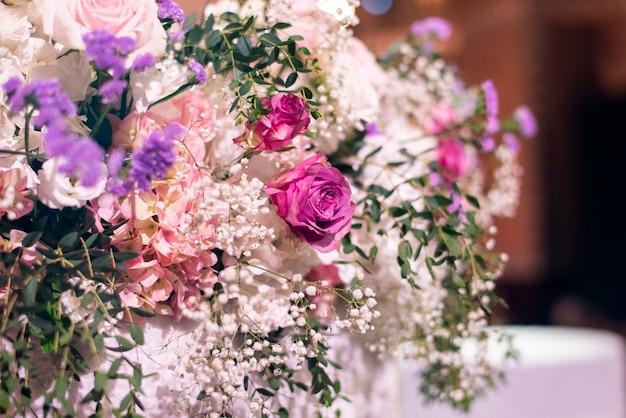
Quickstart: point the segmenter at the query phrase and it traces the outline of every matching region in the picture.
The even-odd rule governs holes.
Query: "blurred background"
[[[494,323],[572,325],[608,329],[626,335],[626,258],[626,237],[621,237],[624,208],[621,195],[626,179],[626,59],[626,0],[363,0],[357,13],[360,20],[354,31],[374,52],[382,53],[393,40],[407,33],[412,22],[430,16],[440,16],[450,21],[454,30],[453,37],[441,45],[444,55],[458,64],[464,80],[473,85],[491,78],[499,92],[501,115],[510,115],[518,105],[527,104],[536,115],[539,125],[539,137],[524,143],[521,157],[525,172],[520,206],[516,217],[499,221],[498,248],[511,258],[497,286],[509,308],[497,310]],[[178,2],[188,13],[202,10],[203,0],[183,0]]]

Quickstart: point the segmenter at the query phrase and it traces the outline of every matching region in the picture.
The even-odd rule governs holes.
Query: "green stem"
[[[25,128],[24,137],[24,145],[27,162],[29,166],[32,161],[32,156],[30,152],[29,143],[29,132],[30,120],[32,116],[32,109],[31,111],[26,113],[25,119],[24,130]]]
[[[164,102],[189,89],[195,85],[197,83],[190,83],[188,82],[180,87],[174,92],[164,97],[159,99],[148,106],[148,110],[160,103]]]
[[[103,112],[101,112],[93,128],[92,127],[91,137],[94,138],[96,137],[97,133],[101,126],[103,122],[111,107],[111,104],[107,104],[105,107]]]

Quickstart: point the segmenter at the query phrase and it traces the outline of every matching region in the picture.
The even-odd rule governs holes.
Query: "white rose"
[[[149,53],[158,58],[165,53],[167,35],[158,18],[158,6],[154,0],[119,0],[115,1],[105,0],[84,1],[80,0],[35,0],[41,12],[44,32],[53,39],[67,48],[85,50],[82,35],[97,29],[106,29],[117,37],[127,36],[135,40],[137,48],[133,55]]]
[[[7,6],[0,2],[0,46],[13,50],[23,41],[30,37],[32,26],[28,20],[28,16],[26,6]]]
[[[186,83],[188,75],[187,68],[182,66],[174,59],[165,59],[156,63],[155,67],[149,68],[140,73],[131,72],[130,85],[137,112],[145,112],[150,104],[176,91],[176,89]]]
[[[54,209],[61,209],[65,207],[79,207],[84,206],[86,202],[99,196],[105,191],[107,170],[105,163],[99,163],[91,169],[101,171],[100,179],[93,187],[85,187],[80,180],[76,181],[71,177],[63,173],[59,173],[58,169],[62,162],[62,158],[52,158],[44,162],[38,174],[40,184],[38,185],[37,190],[38,199],[47,206]]]
[[[62,86],[62,90],[69,95],[72,101],[84,101],[90,88],[90,84],[95,78],[95,74],[92,73],[88,62],[84,54],[72,53],[54,60],[47,64],[42,64],[35,67],[31,70],[30,75],[31,80],[51,78],[55,78],[59,80]]]

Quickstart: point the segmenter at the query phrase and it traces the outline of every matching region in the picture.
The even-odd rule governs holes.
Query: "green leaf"
[[[123,361],[123,357],[118,357],[111,365],[108,372],[108,377],[112,379],[116,378],[117,377],[117,373]]]
[[[208,49],[210,49],[216,46],[222,39],[221,31],[217,30],[213,30],[206,39],[205,44]]]
[[[267,32],[260,36],[259,41],[265,46],[269,47],[273,47],[280,44],[281,42],[280,38],[276,35],[270,32]]]
[[[407,214],[407,210],[405,208],[394,206],[393,206],[388,209],[389,214],[393,217],[396,218]]]
[[[249,80],[248,80],[240,87],[239,91],[239,95],[244,96],[250,91],[253,83]]]
[[[54,393],[57,399],[64,399],[66,394],[67,388],[67,381],[65,377],[61,375],[57,375],[56,377],[56,381],[54,391]]]
[[[402,241],[398,246],[398,257],[401,261],[406,263],[411,257],[412,255],[412,249],[411,244],[407,241]]]
[[[465,283],[463,279],[457,274],[453,274],[452,276],[452,280],[453,284],[460,288],[461,288],[465,287]]]
[[[143,345],[144,343],[144,337],[143,332],[140,326],[136,324],[133,324],[130,328],[130,333],[133,340],[139,345]]]
[[[459,246],[456,240],[451,238],[445,238],[444,241],[445,245],[452,256],[453,255],[454,257],[458,257],[461,255],[461,251]]]
[[[34,245],[38,242],[39,242],[43,234],[43,231],[33,231],[25,236],[22,240],[22,247],[29,247]]]
[[[94,389],[98,392],[102,392],[105,390],[108,379],[108,375],[105,373],[98,371],[97,370],[94,374]]]
[[[254,390],[263,396],[272,397],[274,396],[274,393],[266,389],[262,388],[258,388]]]
[[[69,251],[70,250],[75,246],[78,241],[78,234],[75,232],[71,232],[62,237],[58,244],[58,248],[59,247],[65,251]]]
[[[296,82],[298,77],[297,73],[293,72],[291,73],[290,73],[285,82],[285,87],[290,87]]]
[[[35,300],[38,287],[38,282],[36,276],[31,276],[30,280],[27,285],[24,294],[24,303],[25,307],[31,307],[35,305]]]

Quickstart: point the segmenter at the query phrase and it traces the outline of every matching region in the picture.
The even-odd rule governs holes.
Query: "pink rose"
[[[82,36],[86,33],[98,29],[103,29],[107,30],[117,37],[127,36],[136,41],[137,50],[132,55],[149,53],[158,57],[165,53],[167,35],[158,17],[158,4],[153,0],[93,0],[89,1],[77,0],[37,0],[42,17],[44,32],[57,42],[68,48],[83,50],[84,46]]]
[[[251,148],[259,150],[278,150],[284,148],[289,145],[295,136],[306,133],[310,120],[309,107],[303,99],[291,93],[279,93],[269,98],[265,98],[261,99],[264,108],[270,109],[270,113],[263,115],[261,119],[252,123],[247,123],[245,132],[239,137],[234,139],[234,142],[245,148]]]
[[[440,139],[436,150],[437,160],[440,166],[443,170],[444,179],[449,182],[456,180],[467,172],[468,168],[468,158],[466,153],[465,146],[462,142],[452,139]]]
[[[330,166],[324,154],[319,153],[305,160],[293,169],[288,170],[272,180],[266,185],[265,190],[269,195],[276,209],[277,214],[286,221],[291,232],[320,252],[329,252],[335,249],[343,236],[348,233],[351,227],[352,216],[355,210],[355,204],[350,200],[351,190],[349,185],[339,170]]]

